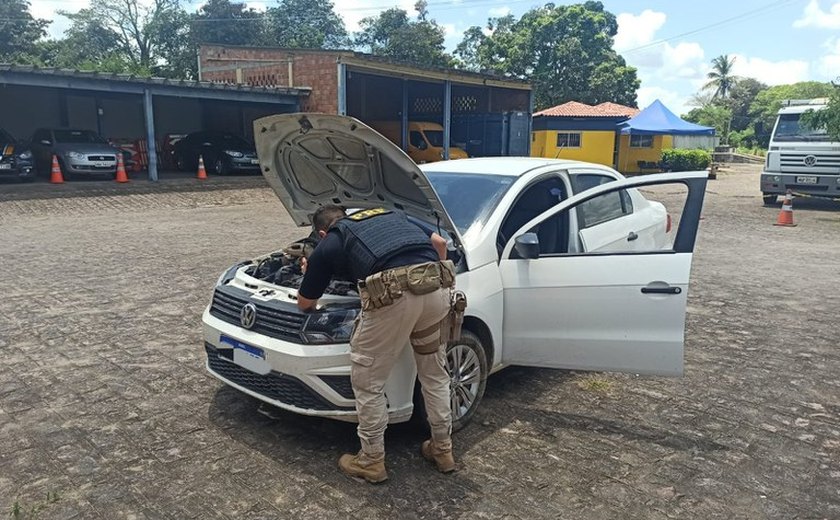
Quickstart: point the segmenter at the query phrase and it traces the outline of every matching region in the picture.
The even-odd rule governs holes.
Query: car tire
[[[222,158],[217,158],[213,163],[213,170],[216,175],[228,175],[229,171],[228,166]]]
[[[479,406],[484,394],[489,370],[485,351],[480,339],[466,328],[462,333],[459,341],[450,343],[446,348],[446,355],[447,367],[450,373],[450,384],[453,432],[461,429],[469,423]],[[414,398],[414,413],[411,421],[428,428],[427,414],[419,380],[415,383]]]
[[[778,196],[776,195],[767,194],[763,194],[763,204],[766,206],[771,206],[777,204],[778,200]]]
[[[191,169],[186,159],[183,154],[178,154],[175,158],[175,165],[177,170],[183,172],[190,171]]]

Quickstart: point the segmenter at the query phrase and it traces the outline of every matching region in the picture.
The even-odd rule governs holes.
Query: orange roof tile
[[[534,113],[533,116],[568,117],[631,117],[639,113],[639,109],[625,106],[610,102],[606,102],[593,106],[574,101],[569,102]]]

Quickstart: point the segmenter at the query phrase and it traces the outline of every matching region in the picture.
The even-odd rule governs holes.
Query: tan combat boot
[[[389,479],[384,464],[384,453],[374,454],[368,454],[360,450],[357,454],[345,454],[340,457],[339,462],[339,466],[342,472],[351,477],[363,478],[370,483],[379,483]]]
[[[442,450],[437,447],[432,439],[430,439],[423,442],[421,446],[421,453],[426,460],[433,461],[436,465],[438,470],[443,473],[449,473],[455,471],[456,467],[451,448],[447,450]]]

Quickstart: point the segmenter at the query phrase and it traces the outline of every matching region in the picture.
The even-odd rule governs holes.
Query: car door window
[[[633,210],[632,200],[626,190],[620,190],[603,195],[581,204],[577,210],[579,228],[584,229],[627,215],[632,214]],[[578,174],[573,176],[573,182],[576,193],[604,184],[615,181],[613,177],[596,174]]]
[[[508,241],[515,238],[514,233],[529,221],[567,198],[567,190],[565,184],[561,178],[556,175],[551,177],[538,181],[525,189],[517,199],[506,216],[500,228],[497,244],[501,250]],[[540,241],[540,255],[546,255],[563,253],[567,251],[568,237],[568,221],[567,214],[563,213],[551,217],[528,231],[536,233]],[[512,258],[518,258],[515,249]]]
[[[422,136],[420,132],[414,131],[409,132],[409,139],[411,146],[418,148],[425,148],[426,143]]]

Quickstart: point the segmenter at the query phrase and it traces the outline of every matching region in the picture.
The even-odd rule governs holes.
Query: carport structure
[[[379,121],[400,121],[402,130],[401,143],[403,150],[407,148],[408,121],[422,121],[440,124],[443,128],[444,159],[448,157],[451,142],[464,146],[470,141],[480,141],[485,155],[528,155],[530,139],[530,119],[533,103],[531,85],[524,81],[450,68],[419,66],[369,54],[346,50],[315,50],[211,45],[202,45],[199,50],[200,79],[233,83],[241,85],[302,86],[312,89],[312,94],[302,106],[302,111],[354,116],[364,122]]]
[[[149,180],[158,181],[158,141],[167,134],[183,134],[200,130],[225,131],[251,137],[253,120],[266,115],[299,111],[311,89],[303,88],[238,85],[198,81],[141,77],[130,75],[0,64],[0,107],[2,114],[0,125],[19,139],[28,138],[35,129],[42,127],[70,127],[94,130],[105,138],[144,138],[147,144]]]

